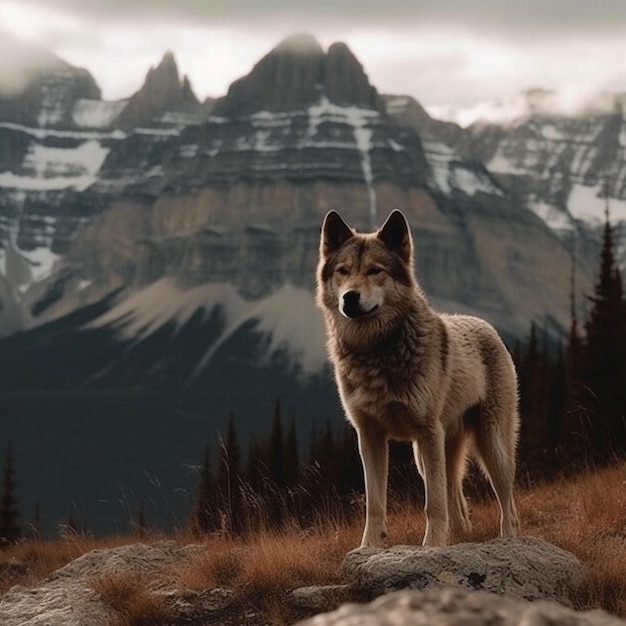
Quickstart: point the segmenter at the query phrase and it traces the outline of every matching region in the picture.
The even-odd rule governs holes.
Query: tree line
[[[546,333],[532,325],[527,341],[513,351],[519,378],[521,425],[519,453],[523,466],[530,472],[537,475],[559,471],[569,472],[575,469],[604,464],[626,456],[626,304],[621,273],[616,257],[614,235],[607,206],[600,254],[598,275],[592,293],[586,296],[589,313],[582,323],[578,319],[574,285],[571,290],[571,324],[566,342],[552,347]]]
[[[519,481],[537,481],[626,457],[626,304],[621,273],[616,259],[614,236],[607,209],[597,277],[592,294],[588,294],[589,313],[584,322],[578,319],[573,286],[571,326],[566,340],[556,344],[545,330],[532,323],[527,337],[511,349],[518,373],[520,398]],[[199,467],[194,501],[189,514],[189,528],[196,534],[212,533],[239,534],[293,523],[305,528],[321,518],[342,521],[353,515],[361,515],[364,502],[362,472],[355,432],[348,424],[334,430],[330,421],[310,434],[308,449],[302,451],[294,418],[286,425],[277,399],[270,433],[252,438],[245,453],[241,448],[235,417],[231,414],[224,440],[219,440],[218,459],[211,459],[208,445]],[[415,468],[410,445],[392,443],[390,452],[389,497],[391,506],[423,500],[422,482]],[[22,533],[17,497],[13,452],[9,441],[5,457],[0,494],[0,543],[17,542]],[[468,487],[475,497],[487,496],[489,489],[476,473],[470,474]],[[142,507],[132,525],[141,535],[149,525]],[[71,514],[66,527],[73,527]]]

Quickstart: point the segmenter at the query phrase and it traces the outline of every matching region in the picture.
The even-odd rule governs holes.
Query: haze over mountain
[[[53,456],[66,445],[66,432],[72,432],[73,452],[65,458],[83,458],[99,437],[107,443],[98,462],[123,467],[136,502],[150,492],[143,472],[147,463],[173,489],[189,490],[193,481],[180,465],[200,459],[203,439],[213,442],[231,410],[239,417],[243,437],[266,431],[277,396],[307,436],[315,422],[342,419],[326,364],[323,326],[312,297],[321,218],[332,207],[359,229],[374,229],[394,207],[406,213],[415,235],[418,275],[433,304],[443,310],[475,313],[492,321],[510,341],[526,335],[532,320],[558,338],[569,325],[571,254],[576,239],[578,290],[589,293],[595,266],[594,228],[603,220],[602,188],[608,190],[614,218],[626,218],[624,97],[618,96],[566,117],[550,108],[551,93],[531,91],[520,96],[520,116],[499,125],[477,123],[467,129],[431,118],[415,99],[378,93],[358,59],[340,42],[324,50],[312,36],[301,34],[282,41],[216,101],[200,102],[169,52],[128,100],[102,101],[90,74],[56,59],[32,75],[23,91],[0,95],[0,334],[6,338],[0,344],[0,411],[11,416],[8,433],[24,453],[22,479],[31,501],[46,492],[53,519],[67,512],[51,498],[62,488],[81,495],[76,505],[92,519],[102,517],[89,501],[85,477]],[[119,503],[119,485],[103,471],[95,479],[116,523],[128,512]],[[161,449],[169,431],[177,432],[175,445]],[[46,477],[36,470],[45,463],[58,469]]]

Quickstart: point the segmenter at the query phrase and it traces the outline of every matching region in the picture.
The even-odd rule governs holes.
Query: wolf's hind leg
[[[482,407],[483,411],[476,434],[476,449],[481,463],[489,479],[500,505],[501,513],[500,533],[502,537],[517,537],[519,530],[519,520],[513,496],[513,488],[515,476],[516,420],[516,413],[513,409],[510,423],[502,424],[498,419],[502,417],[502,413],[496,414],[495,409],[488,410],[487,407]]]

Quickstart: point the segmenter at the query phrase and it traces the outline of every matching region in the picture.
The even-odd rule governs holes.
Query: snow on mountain
[[[128,100],[110,101],[80,99],[76,101],[72,110],[72,121],[80,128],[90,128],[94,129],[109,128],[128,104]]]
[[[361,155],[361,163],[364,179],[368,189],[368,209],[371,225],[376,222],[376,197],[373,187],[373,177],[370,153],[372,146],[373,130],[371,126],[372,120],[377,121],[379,117],[379,111],[355,106],[341,106],[331,103],[326,97],[322,97],[319,103],[308,108],[309,120],[309,136],[313,139],[319,125],[328,121],[347,124],[352,127],[355,143]]]
[[[287,283],[271,295],[256,301],[248,302],[229,323],[220,337],[205,354],[196,369],[198,373],[210,360],[221,346],[238,331],[250,322],[255,322],[255,330],[266,338],[265,355],[266,359],[279,352],[288,354],[293,365],[297,365],[303,375],[310,375],[321,371],[327,359],[326,344],[326,336],[321,314],[315,305],[314,295],[308,290],[299,288]]]
[[[531,196],[528,201],[528,207],[554,231],[562,234],[571,232],[576,228],[571,213],[562,211],[554,206]]]
[[[97,141],[92,139],[81,143],[72,148],[62,148],[50,147],[39,144],[31,144],[22,163],[22,170],[25,174],[16,174],[12,172],[6,172],[0,173],[0,187],[3,187],[33,191],[58,190],[71,188],[81,192],[97,181],[97,175],[110,149],[104,147]]]
[[[200,312],[205,321],[212,311],[218,308],[224,320],[224,328],[217,340],[210,345],[196,367],[197,373],[203,369],[221,346],[249,323],[253,323],[255,331],[264,338],[264,354],[267,359],[277,353],[288,354],[291,363],[304,375],[315,374],[323,368],[326,361],[326,339],[321,315],[315,305],[314,296],[309,290],[286,284],[267,297],[252,301],[243,299],[232,284],[207,284],[187,289],[180,287],[170,278],[166,277],[133,294],[116,306],[87,325],[88,329],[107,328],[115,330],[118,338],[135,344],[140,343],[164,327],[174,325],[173,337],[193,318]]]
[[[545,116],[576,117],[581,115],[598,114],[606,114],[612,110],[615,102],[615,95],[610,93],[597,94],[575,89],[556,91],[540,89],[532,89],[520,93],[490,101],[477,104],[476,106],[451,113],[450,111],[444,113],[441,108],[435,108],[430,111],[436,117],[440,116],[444,119],[454,119],[461,127],[468,127],[474,124],[491,124],[508,126],[535,116]]]
[[[189,289],[181,289],[170,277],[165,277],[132,295],[106,313],[89,324],[89,328],[109,327],[115,329],[121,339],[142,341],[165,325],[173,322],[178,330],[200,310],[207,312],[216,306],[220,306],[226,318],[232,318],[241,308],[244,302],[234,286],[227,284],[215,284],[203,285]]]
[[[479,168],[474,164],[465,163],[457,151],[440,141],[426,139],[422,143],[430,167],[433,186],[446,195],[450,194],[454,190],[459,190],[469,196],[473,196],[479,192],[501,196],[503,192],[484,168]]]
[[[568,200],[568,208],[573,217],[593,225],[599,225],[604,223],[604,211],[607,201],[603,194],[602,185],[598,184],[597,185],[587,186],[580,184],[574,184]],[[610,214],[611,220],[614,222],[626,221],[626,199],[621,200],[612,197],[609,202]]]

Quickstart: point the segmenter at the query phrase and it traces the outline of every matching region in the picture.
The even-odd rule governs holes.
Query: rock
[[[382,597],[368,604],[347,604],[330,613],[322,614],[300,622],[296,626],[472,626],[625,626],[626,622],[600,611],[578,612],[555,603],[542,601],[533,603],[485,592],[475,592],[462,589],[431,589],[423,591],[400,591]]]
[[[567,606],[574,606],[584,584],[585,567],[575,556],[540,539],[526,537],[514,539],[498,539],[480,544],[467,543],[438,548],[429,548],[410,546],[396,546],[389,549],[361,548],[348,553],[343,564],[344,575],[356,588],[377,596],[401,589],[419,589],[461,587],[471,590],[487,591],[531,601],[546,599],[556,601]]]
[[[235,595],[232,589],[219,587],[217,588],[207,589],[200,591],[188,591],[170,590],[159,593],[166,605],[172,609],[178,620],[188,620],[192,621],[202,618],[206,619],[215,614],[221,614],[232,606],[235,599]]]
[[[33,589],[16,586],[0,598],[0,625],[5,626],[100,626],[111,623],[116,614],[93,589],[92,585],[99,577],[114,574],[141,574],[148,578],[169,565],[182,561],[195,551],[204,549],[195,545],[180,547],[174,541],[151,545],[137,544],[106,550],[94,550],[82,556],[55,572],[38,587]]]
[[[327,611],[337,606],[348,598],[349,588],[347,585],[328,585],[326,586],[311,586],[299,588],[292,591],[289,595],[289,599],[293,606],[304,609],[309,609],[316,612]]]

